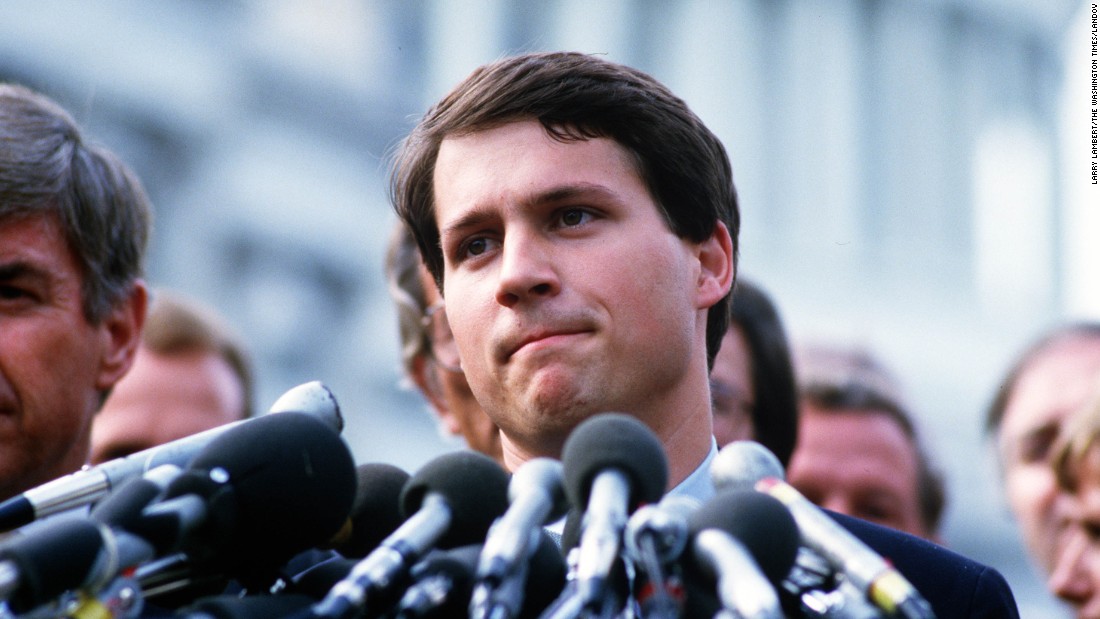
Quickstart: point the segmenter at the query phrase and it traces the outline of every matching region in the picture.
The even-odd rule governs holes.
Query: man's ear
[[[411,378],[426,398],[439,419],[441,424],[450,435],[457,435],[461,432],[456,417],[450,409],[440,384],[438,377],[435,373],[428,355],[421,354],[415,357],[412,362]]]
[[[697,246],[698,257],[700,264],[700,270],[697,286],[697,304],[700,309],[711,307],[728,294],[734,280],[735,270],[731,236],[728,229],[724,223],[718,222],[711,236]]]
[[[145,282],[138,280],[134,284],[128,296],[111,309],[98,327],[103,339],[103,351],[96,386],[101,392],[105,392],[124,376],[131,366],[141,339],[141,334],[147,312],[148,292]]]

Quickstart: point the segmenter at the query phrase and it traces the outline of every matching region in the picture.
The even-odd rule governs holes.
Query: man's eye
[[[562,211],[560,215],[561,224],[566,227],[572,227],[580,225],[586,222],[592,218],[592,214],[583,209],[577,208],[570,208]]]
[[[6,285],[0,285],[0,299],[9,300],[21,299],[28,296],[28,292],[22,288],[16,286]]]
[[[482,254],[487,248],[487,243],[485,239],[475,239],[467,244],[465,253],[474,256]]]
[[[1021,445],[1020,454],[1021,459],[1026,463],[1038,463],[1046,460],[1057,437],[1058,429],[1051,426],[1051,428],[1044,428],[1037,432],[1033,433],[1025,438]]]
[[[486,237],[475,237],[465,242],[461,247],[459,254],[459,259],[476,257],[481,255],[492,249],[494,240]]]

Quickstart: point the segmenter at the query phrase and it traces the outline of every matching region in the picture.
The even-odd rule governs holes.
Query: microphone
[[[103,587],[123,569],[140,563],[154,555],[151,546],[139,537],[108,528],[124,520],[134,511],[141,509],[163,490],[167,482],[179,474],[180,469],[173,465],[163,465],[147,473],[145,477],[130,480],[109,496],[91,513],[91,518],[63,517],[46,522],[31,531],[18,534],[0,546],[0,599],[7,600],[11,608],[19,612],[47,603],[68,590],[79,587]]]
[[[40,518],[95,502],[125,481],[163,464],[171,464],[182,467],[214,438],[232,427],[253,423],[262,416],[233,422],[72,473],[34,488],[0,503],[0,532],[12,530]],[[309,414],[322,421],[338,434],[343,428],[343,420],[338,406],[330,391],[317,380],[296,387],[283,394],[272,406],[268,413],[293,411]]]
[[[213,439],[193,460],[188,469],[176,475],[170,467],[158,468],[146,478],[131,480],[94,510],[92,518],[64,517],[49,521],[0,547],[0,591],[13,608],[24,609],[40,605],[66,591],[80,588],[96,593],[124,570],[172,550],[183,549],[192,560],[210,567],[216,559],[218,568],[243,580],[264,575],[297,553],[331,538],[347,515],[353,499],[354,469],[351,454],[341,438],[313,415],[289,412],[264,417],[231,428]],[[161,476],[169,479],[162,498],[146,501]]]
[[[335,585],[313,609],[314,616],[335,619],[346,619],[383,612],[395,590],[408,576],[412,566],[432,547],[450,548],[475,543],[484,537],[494,519],[507,509],[508,476],[494,460],[477,452],[461,451],[443,455],[428,463],[413,476],[403,489],[401,499],[402,511],[407,520],[352,569],[350,574]]]
[[[783,613],[776,588],[793,567],[799,545],[798,525],[783,504],[769,496],[754,491],[723,490],[690,516],[690,528],[693,534],[690,553],[694,559],[693,566],[701,570],[706,584],[714,583],[714,590],[722,607],[737,617],[768,619],[783,619]]]
[[[648,546],[652,553],[663,564],[674,562],[680,557],[686,546],[689,538],[688,519],[702,505],[699,501],[691,497],[679,495],[667,495],[657,504],[644,505],[634,512],[627,523],[624,535],[624,541],[627,557],[638,563]]]
[[[580,423],[565,442],[562,461],[566,494],[572,504],[584,512],[577,555],[576,576],[548,613],[552,617],[567,617],[611,603],[609,582],[614,564],[619,557],[622,535],[629,513],[641,503],[656,502],[664,492],[667,481],[667,461],[660,441],[650,429],[634,417],[620,413],[602,413]]]
[[[719,450],[710,466],[710,475],[715,488],[719,490],[729,489],[752,490],[759,480],[767,478],[785,479],[785,471],[779,460],[769,449],[754,441],[742,440],[729,443]]]
[[[636,587],[642,616],[655,618],[662,617],[676,618],[680,616],[682,597],[678,581],[665,566],[674,566],[684,551],[689,540],[688,518],[700,507],[700,502],[692,497],[676,495],[666,495],[659,503],[641,506],[629,519],[624,533],[625,555],[645,573],[648,582],[643,587]]]
[[[469,602],[474,585],[477,562],[483,546],[473,544],[445,551],[433,550],[409,571],[412,582],[399,601],[393,614],[394,619],[410,619],[434,617],[444,618],[461,616]]]
[[[356,467],[357,488],[350,515],[339,533],[324,547],[333,549],[346,558],[362,558],[379,545],[383,539],[399,527],[402,521],[399,495],[411,476],[398,466],[382,463],[367,463]]]
[[[888,614],[913,619],[932,619],[934,615],[929,604],[912,585],[882,557],[828,516],[790,485],[776,478],[766,478],[756,484],[757,489],[777,499],[786,505],[800,528],[802,543],[822,556],[837,569],[877,607]]]
[[[562,466],[559,461],[548,458],[535,458],[525,463],[516,470],[509,484],[510,507],[490,528],[477,565],[477,583],[470,602],[469,614],[475,618],[493,617],[500,619],[516,617],[524,600],[513,595],[506,595],[501,587],[507,579],[518,579],[521,585],[527,578],[527,561],[536,550],[542,531],[541,526],[559,519],[564,515],[568,506],[562,485]],[[519,587],[508,587],[508,591],[520,594]]]
[[[339,435],[311,414],[284,412],[260,417],[230,429],[214,438],[191,462],[187,470],[169,484],[162,499],[146,508],[131,530],[151,541],[160,552],[182,550],[199,565],[214,562],[226,573],[242,579],[276,568],[294,555],[332,539],[344,523],[351,509],[355,491],[355,467],[350,451]]]
[[[44,524],[31,535],[17,537],[0,546],[0,599],[6,600],[9,608],[16,613],[23,613],[54,600],[67,591],[84,587],[97,589],[107,584],[124,568],[134,565],[151,555],[151,549],[139,537],[111,530],[103,524],[90,519],[64,516]]]

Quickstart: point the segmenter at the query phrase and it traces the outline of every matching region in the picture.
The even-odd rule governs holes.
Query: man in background
[[[1053,572],[1070,534],[1070,502],[1065,492],[1059,491],[1051,461],[1053,448],[1070,416],[1085,405],[1100,377],[1100,322],[1076,322],[1057,326],[1042,334],[1017,357],[1001,382],[986,415],[986,430],[993,440],[1000,465],[1006,496],[1032,559],[1046,578]]]
[[[231,329],[224,319],[208,307],[168,291],[158,290],[154,295],[133,366],[128,374],[117,384],[93,422],[91,458],[93,464],[117,458],[248,417],[252,414],[253,371],[250,358],[240,336]]]
[[[439,292],[423,264],[414,239],[404,224],[399,221],[391,234],[386,256],[385,270],[388,289],[397,311],[404,373],[426,399],[439,422],[441,431],[450,436],[461,436],[470,448],[503,462],[498,428],[485,413],[475,398],[465,377]]]
[[[802,349],[799,366],[800,400],[799,442],[788,471],[788,481],[812,501],[822,507],[894,528],[939,543],[939,530],[946,499],[944,479],[932,464],[911,415],[902,403],[896,383],[877,360],[863,350],[820,346],[812,350]]]
[[[150,206],[139,180],[113,153],[87,142],[72,117],[52,100],[21,86],[0,83],[0,498],[6,498],[79,469],[88,459],[93,416],[133,361],[146,311],[146,287],[142,280],[144,255],[150,226]]]
[[[1074,608],[1079,619],[1100,619],[1100,380],[1087,404],[1071,416],[1066,422],[1064,430],[1052,450],[1052,464],[1060,491],[1068,495],[1067,529],[1061,540],[1054,565],[1047,580],[1049,590]]]
[[[773,452],[785,468],[797,443],[798,427],[797,391],[789,344],[775,304],[759,285],[740,276],[735,284],[730,305],[730,325],[714,361],[710,381],[713,403],[714,432],[719,448],[735,440],[755,440]]]

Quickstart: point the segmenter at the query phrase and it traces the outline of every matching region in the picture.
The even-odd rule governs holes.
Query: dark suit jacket
[[[1012,591],[1003,577],[996,569],[982,564],[920,538],[893,529],[827,510],[822,510],[893,565],[921,594],[929,603],[938,619],[1018,619],[1019,615]],[[567,550],[578,542],[581,513],[574,508],[569,514],[561,541]]]
[[[1019,617],[1013,594],[1003,576],[996,570],[922,539],[881,526],[833,512],[827,512],[830,516],[890,562],[929,602],[938,619],[968,618],[1011,619]]]

